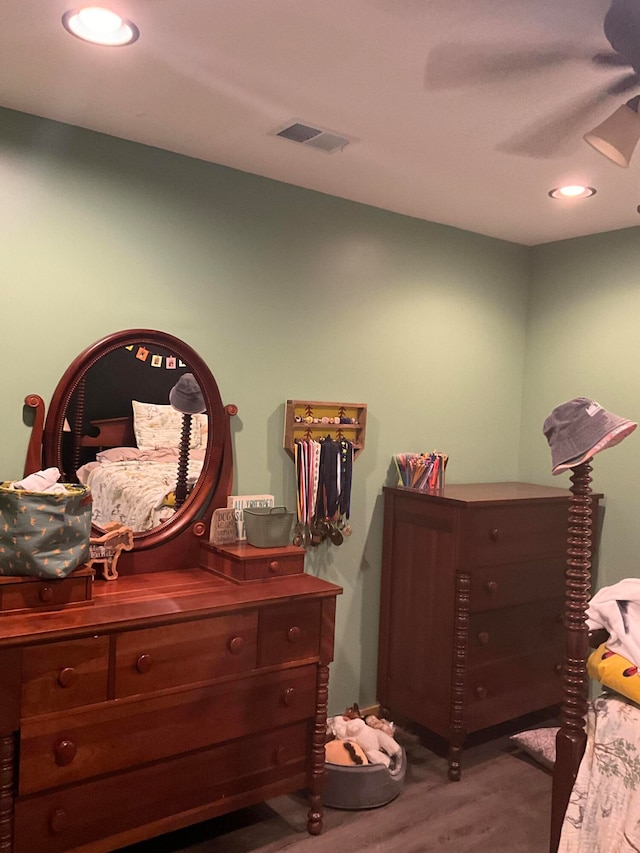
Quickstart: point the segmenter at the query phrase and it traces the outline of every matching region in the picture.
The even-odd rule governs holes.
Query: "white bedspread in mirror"
[[[92,522],[100,527],[105,527],[109,522],[118,521],[132,528],[135,533],[152,529],[170,518],[175,510],[171,503],[170,497],[176,486],[178,455],[177,449],[143,450],[131,447],[111,448],[98,454],[96,460],[81,467],[77,472],[79,480],[91,489],[93,503]],[[187,482],[195,482],[201,472],[205,450],[191,450]]]

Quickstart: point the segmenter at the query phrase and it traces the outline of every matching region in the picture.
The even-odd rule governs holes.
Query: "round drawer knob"
[[[287,638],[289,642],[293,644],[298,642],[301,636],[301,630],[297,625],[288,629],[287,634]]]
[[[196,521],[192,527],[191,531],[194,536],[199,538],[203,536],[206,532],[206,528],[205,524],[201,521]]]
[[[295,691],[293,687],[288,687],[283,691],[281,696],[282,702],[287,707],[292,705],[295,695]]]
[[[269,571],[273,573],[277,573],[280,572],[281,567],[280,565],[280,561],[276,560],[274,560],[269,563]]]
[[[240,636],[235,636],[228,641],[228,647],[229,651],[233,654],[239,654],[242,650],[244,646],[244,639]]]
[[[64,667],[60,672],[57,679],[59,686],[65,688],[69,688],[76,682],[77,678],[77,674],[76,670],[72,667]]]
[[[486,591],[491,594],[495,593],[497,591],[498,585],[496,581],[491,580],[486,583],[485,586]]]
[[[484,631],[483,631],[478,634],[478,640],[480,644],[485,646],[489,644],[490,636],[488,632]]]
[[[150,671],[152,664],[152,657],[148,654],[143,654],[136,660],[136,669],[139,673],[144,674],[148,673]]]
[[[487,688],[482,686],[480,686],[476,688],[474,692],[476,697],[480,699],[484,699],[487,697],[488,693]]]
[[[52,586],[45,586],[40,589],[39,593],[39,597],[42,602],[47,603],[53,600],[54,592]]]
[[[77,751],[76,745],[71,740],[61,740],[55,748],[55,761],[58,766],[67,766],[72,763],[76,755]]]
[[[553,670],[556,675],[561,674],[563,670],[563,665],[560,663],[556,663],[554,666]]]
[[[69,825],[69,815],[64,809],[56,809],[49,818],[49,827],[52,833],[59,834],[65,831]]]
[[[284,747],[278,747],[274,753],[274,764],[281,766],[285,763],[286,757],[286,752]]]
[[[491,540],[491,541],[495,542],[499,541],[500,537],[500,532],[498,528],[492,528],[489,532],[489,536]]]

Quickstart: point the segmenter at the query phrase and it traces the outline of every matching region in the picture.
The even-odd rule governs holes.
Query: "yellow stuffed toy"
[[[610,688],[636,703],[640,703],[640,675],[638,669],[634,664],[618,654],[609,650],[604,642],[590,654],[587,663],[588,672],[590,677],[601,682],[605,686]]]
[[[343,766],[359,766],[368,764],[369,762],[362,748],[356,743],[349,740],[334,739],[329,741],[325,744],[325,762]]]

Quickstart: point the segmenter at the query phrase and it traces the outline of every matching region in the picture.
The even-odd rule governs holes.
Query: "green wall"
[[[3,311],[0,477],[8,480],[21,475],[29,433],[21,414],[25,395],[35,391],[48,402],[57,382],[71,360],[90,343],[115,330],[138,327],[157,328],[181,337],[202,355],[216,376],[224,402],[239,405],[234,435],[236,493],[274,493],[278,502],[295,507],[293,464],[281,445],[286,398],[363,402],[368,404],[366,447],[355,464],[352,504],[353,535],[339,548],[326,544],[309,553],[306,570],[345,587],[338,603],[335,661],[331,670],[329,709],[334,713],[357,700],[364,707],[375,701],[383,485],[389,481],[393,453],[436,449],[449,453],[449,482],[514,480],[518,478],[530,249],[398,215],[162,151],[0,109],[0,275]],[[535,482],[548,466],[546,458],[528,467]],[[621,368],[611,352],[612,371]],[[618,403],[602,393],[603,403]],[[310,150],[309,158],[326,156]]]
[[[525,389],[520,472],[522,479],[531,478],[569,488],[569,474],[552,476],[549,449],[541,430],[545,418],[556,405],[578,396],[592,397],[608,410],[638,422],[640,418],[640,230],[634,228],[536,247],[532,252],[530,304],[524,384]],[[597,455],[592,464],[592,489],[604,493],[605,518],[594,586],[608,585],[628,576],[637,576],[640,544],[639,506],[636,465],[640,451],[640,429],[619,445]]]

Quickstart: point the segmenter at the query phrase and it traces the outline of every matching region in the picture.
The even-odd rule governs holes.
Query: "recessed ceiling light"
[[[139,30],[134,24],[111,11],[101,7],[85,7],[79,9],[69,10],[62,16],[62,22],[67,31],[79,38],[92,43],[110,46],[121,46],[131,44],[139,38]]]
[[[596,194],[596,189],[594,188],[580,185],[569,185],[567,186],[555,188],[549,191],[548,195],[555,199],[582,199],[590,197]]]

